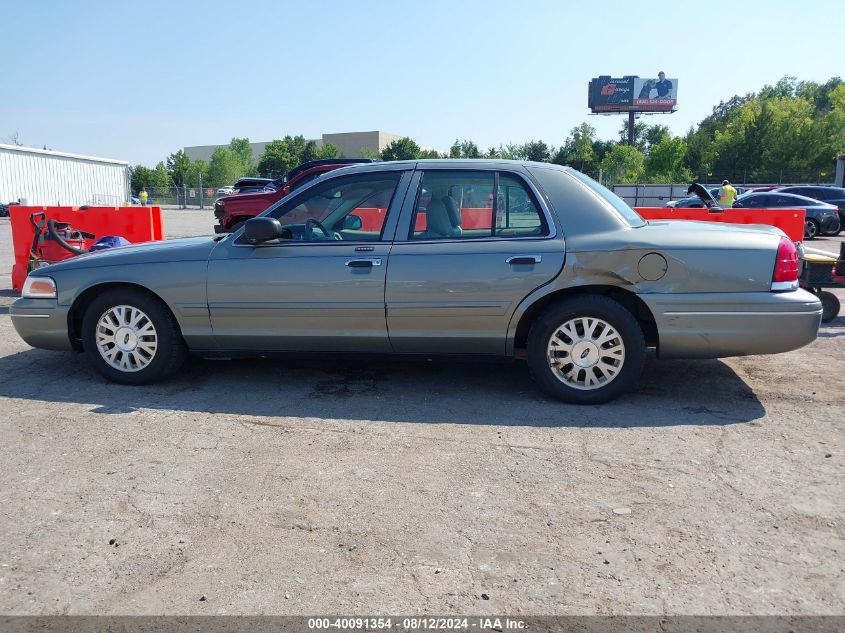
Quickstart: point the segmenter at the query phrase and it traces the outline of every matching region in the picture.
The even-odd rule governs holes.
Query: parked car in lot
[[[649,347],[661,358],[702,358],[786,352],[815,340],[823,307],[815,296],[799,288],[796,246],[777,228],[700,222],[644,221],[616,195],[576,170],[544,163],[486,160],[434,160],[375,163],[338,168],[292,193],[232,234],[139,244],[81,256],[32,271],[10,313],[15,329],[32,347],[83,351],[95,369],[114,382],[145,385],[176,372],[188,354],[211,357],[317,354],[335,362],[340,355],[511,359],[524,356],[540,388],[565,401],[584,404],[608,401],[636,385]]]
[[[217,194],[225,196],[226,195],[231,195],[234,191],[234,186],[230,185],[226,185],[217,189]]]
[[[838,208],[838,212],[840,219],[840,229],[845,226],[845,188],[840,187],[816,185],[799,185],[779,188],[778,191],[782,193],[786,193],[808,197],[822,202],[834,205]]]
[[[237,180],[234,184],[232,194],[239,194],[259,192],[264,191],[267,186],[273,184],[273,179],[268,178],[250,177],[244,177]]]
[[[667,202],[665,207],[670,208],[704,208],[705,205],[699,196],[689,196],[681,199]],[[714,200],[718,200],[720,189],[720,187],[715,187],[708,190]],[[743,194],[746,190],[742,187],[735,187],[738,196]]]
[[[238,230],[247,219],[254,217],[296,189],[308,183],[322,174],[348,165],[362,163],[372,163],[374,159],[324,159],[306,162],[290,171],[282,177],[266,184],[260,193],[243,194],[221,198],[215,201],[214,214],[219,223],[214,228],[216,233],[224,233]]]
[[[734,204],[734,208],[801,208],[806,209],[804,237],[809,240],[813,239],[819,235],[837,235],[840,231],[840,222],[837,207],[833,205],[806,197],[789,193],[782,193],[779,189],[767,192],[746,194],[737,198]]]

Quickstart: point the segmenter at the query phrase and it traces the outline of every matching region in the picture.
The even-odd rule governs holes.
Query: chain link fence
[[[146,205],[151,206],[173,206],[181,208],[212,208],[215,200],[226,193],[218,193],[217,188],[205,187],[191,187],[186,185],[181,187],[146,187],[147,197]],[[136,198],[141,199],[140,191],[131,194]]]

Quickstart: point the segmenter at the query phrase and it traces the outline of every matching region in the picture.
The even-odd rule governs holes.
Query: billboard
[[[678,82],[677,78],[667,79],[661,71],[656,78],[643,78],[636,76],[626,76],[619,78],[604,76],[592,79],[589,84],[588,105],[591,111],[595,113],[620,112],[671,112],[677,108],[677,92]]]

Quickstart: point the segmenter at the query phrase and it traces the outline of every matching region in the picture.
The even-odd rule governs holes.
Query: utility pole
[[[628,143],[630,146],[634,146],[635,140],[635,111],[628,111]]]

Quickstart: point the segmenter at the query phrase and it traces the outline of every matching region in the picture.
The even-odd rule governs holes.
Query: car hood
[[[219,239],[212,236],[195,237],[140,243],[85,254],[38,269],[46,273],[63,271],[61,270],[136,264],[207,260]]]

